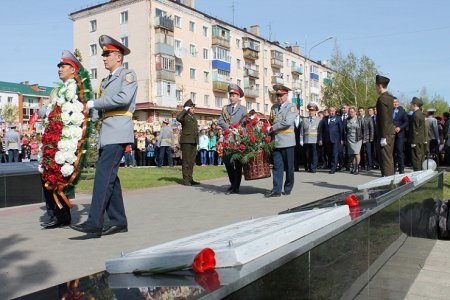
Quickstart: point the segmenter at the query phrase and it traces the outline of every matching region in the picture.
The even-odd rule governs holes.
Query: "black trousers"
[[[231,156],[229,155],[224,155],[224,159],[223,157],[224,162],[227,172],[231,186],[232,191],[233,190],[238,190],[240,186],[242,177],[242,164],[238,161],[231,161]]]

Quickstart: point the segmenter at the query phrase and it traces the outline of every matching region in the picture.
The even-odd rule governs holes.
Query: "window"
[[[222,101],[223,103],[223,98],[221,97],[215,97],[215,106],[217,107],[221,107],[223,106]]]
[[[90,56],[94,56],[97,55],[97,44],[91,44],[90,47]]]
[[[13,103],[13,97],[9,97],[8,95],[7,99],[7,103]]]
[[[90,32],[95,32],[97,29],[97,24],[96,20],[91,20],[90,23]]]
[[[236,48],[238,48],[239,50],[240,46],[240,39],[237,38],[236,41]]]
[[[310,72],[313,73],[317,73],[318,68],[316,67],[318,66],[312,65],[310,67]]]
[[[264,104],[264,112],[266,112],[267,114],[268,110],[268,104]]]
[[[311,93],[311,100],[309,101],[315,102],[319,102],[319,95],[314,93]]]
[[[165,56],[161,57],[161,68],[165,70],[173,71],[174,70],[175,60],[171,57],[163,57]]]
[[[247,102],[246,105],[246,107],[248,111],[252,110],[252,105],[253,107],[252,103],[253,104],[252,102]]]
[[[176,65],[175,66],[175,71],[176,75],[180,76],[182,71],[182,66],[178,64]]]
[[[291,67],[294,68],[296,67],[296,62],[294,61],[291,62]]]
[[[290,76],[288,75],[286,75],[286,80],[288,84],[290,81]]]
[[[181,28],[181,17],[176,15],[175,14],[174,21],[174,26],[178,28]]]
[[[190,98],[195,105],[196,102],[196,93],[195,92],[191,92],[190,94]]]
[[[209,82],[209,72],[205,71],[204,72],[204,80],[205,82]]]
[[[260,85],[261,84],[256,84],[256,90],[259,94]]]
[[[286,66],[289,67],[289,61],[290,61],[287,57],[286,62]]]
[[[122,66],[124,67],[122,68],[128,69],[129,67],[129,66],[128,62],[123,62]]]
[[[213,47],[213,59],[216,59],[228,62],[231,62],[231,58],[229,54],[230,54],[229,50],[223,48],[217,47]]]
[[[259,65],[255,65],[256,67],[256,71],[259,71]]]
[[[175,40],[175,49],[181,49],[181,41],[176,39]]]
[[[208,35],[208,27],[204,26],[203,27],[203,34],[206,38]]]
[[[127,47],[128,47],[128,37],[126,36],[121,38],[121,43]]]
[[[182,100],[182,90],[177,89],[176,92],[176,97],[178,102],[181,102]]]
[[[196,78],[196,69],[192,68],[190,68],[190,79],[195,80]]]
[[[260,111],[260,103],[256,103],[256,111]]]
[[[204,95],[204,106],[209,106],[209,100],[210,96],[208,95]]]
[[[189,31],[196,33],[195,32],[195,22],[191,21],[189,23]]]
[[[92,68],[91,71],[91,79],[97,79],[97,70],[96,68]]]
[[[128,11],[124,11],[120,13],[120,24],[127,24],[128,22]]]
[[[236,59],[237,69],[241,69],[241,60],[240,59]]]
[[[203,51],[203,58],[205,59],[209,59],[209,50],[206,48],[204,48]]]
[[[194,57],[197,55],[196,45],[190,44],[190,55]]]

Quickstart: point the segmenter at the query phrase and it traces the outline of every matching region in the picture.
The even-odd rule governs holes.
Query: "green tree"
[[[375,86],[375,77],[378,72],[374,62],[368,57],[364,55],[359,58],[351,51],[345,58],[337,47],[335,47],[333,55],[330,61],[330,68],[335,71],[331,83],[327,84],[323,90],[323,102],[327,107],[332,106],[339,107],[345,103],[351,106],[360,106],[367,107],[375,105],[377,97]]]
[[[6,103],[2,108],[1,113],[2,117],[7,123],[11,123],[15,122],[18,117],[19,113],[19,109],[18,106],[11,103]]]

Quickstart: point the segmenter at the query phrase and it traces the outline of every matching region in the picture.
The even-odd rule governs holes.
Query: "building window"
[[[174,21],[174,26],[178,28],[181,28],[181,17],[176,15],[175,14]]]
[[[240,46],[240,39],[237,38],[236,41],[236,48],[238,48],[239,50]]]
[[[195,22],[191,21],[189,23],[189,31],[190,31],[194,33],[195,33]]]
[[[286,80],[288,84],[290,81],[290,76],[288,75],[286,75]]]
[[[7,103],[13,103],[13,97],[9,97],[8,95],[7,99]]]
[[[97,24],[96,20],[91,20],[90,23],[90,32],[95,32],[97,29]]]
[[[258,111],[259,113],[260,109],[260,103],[256,103],[256,111]]]
[[[205,59],[209,59],[209,50],[206,48],[204,48],[203,51],[203,58]]]
[[[204,72],[204,82],[209,82],[209,72],[205,71]]]
[[[240,86],[241,86],[241,80],[239,79],[237,79],[237,85]]]
[[[226,49],[218,47],[214,47],[212,48],[213,52],[213,59],[222,60],[222,61],[231,62],[230,51]]]
[[[97,79],[97,70],[96,68],[92,68],[91,71],[91,79]]]
[[[91,44],[90,47],[90,56],[94,56],[97,55],[97,44]]]
[[[121,43],[127,47],[128,47],[128,37],[126,36],[121,38]]]
[[[296,62],[294,61],[291,62],[291,67],[294,68],[296,67]]]
[[[128,11],[124,11],[120,13],[120,24],[127,24],[128,22]]]
[[[192,44],[190,44],[190,55],[194,57],[197,55],[196,46]]]
[[[248,111],[252,110],[252,105],[253,107],[252,103],[253,104],[252,102],[247,102],[246,105],[246,107]]]
[[[176,92],[176,97],[178,102],[181,102],[182,100],[182,90],[177,89]]]
[[[217,107],[221,107],[223,106],[222,102],[223,102],[222,98],[223,99],[222,97],[215,97],[215,106]]]
[[[310,67],[310,72],[313,73],[317,73],[318,68],[316,67],[318,66],[312,65]]]
[[[175,71],[176,75],[181,76],[182,68],[182,66],[178,64],[176,65],[175,66]]]
[[[286,62],[286,67],[289,67],[289,59],[287,57]]]
[[[256,71],[259,71],[259,65],[256,64],[255,67],[256,67]]]
[[[162,69],[172,71],[174,70],[175,60],[173,58],[165,57],[163,55],[162,59],[162,63],[161,65]]]
[[[211,96],[208,95],[204,95],[204,106],[209,106],[209,97]]]
[[[264,112],[267,113],[268,111],[268,104],[264,104]]]
[[[196,78],[196,69],[192,68],[190,68],[190,79],[195,80]]]
[[[208,27],[204,26],[203,27],[203,34],[206,38],[208,35]]]
[[[267,76],[268,74],[268,68],[264,68],[264,75]]]
[[[190,94],[190,98],[195,105],[196,102],[196,93],[195,92],[191,92]]]
[[[129,67],[129,66],[128,62],[123,62],[122,66],[124,67],[122,68],[128,69]]]
[[[241,60],[240,59],[236,59],[237,69],[241,69]]]
[[[175,49],[181,49],[181,41],[176,39],[175,40]]]
[[[256,90],[259,94],[260,85],[261,84],[256,84]]]

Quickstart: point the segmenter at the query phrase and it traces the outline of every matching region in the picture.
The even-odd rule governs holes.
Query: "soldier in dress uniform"
[[[158,167],[163,167],[161,166],[164,164],[164,160],[166,154],[167,156],[168,166],[173,168],[173,158],[172,154],[173,140],[173,129],[169,125],[169,121],[170,120],[166,119],[163,121],[163,125],[160,132],[159,139],[160,147],[158,163]]]
[[[291,192],[294,184],[294,151],[296,143],[294,129],[296,120],[298,113],[296,106],[288,101],[288,93],[290,89],[282,85],[274,85],[273,88],[276,91],[277,103],[271,107],[270,116],[270,121],[271,125],[270,130],[273,134],[275,139],[275,149],[272,154],[273,162],[273,186],[272,190],[265,194],[265,197],[280,197],[283,187],[283,172],[286,171],[286,178],[284,184],[284,194],[288,196]]]
[[[195,116],[195,105],[190,98],[185,102],[183,106],[183,110],[177,115],[176,120],[181,123],[182,127],[180,138],[180,142],[182,154],[182,173],[183,179],[182,184],[188,186],[197,185],[201,184],[198,182],[193,180],[193,170],[197,153],[197,147],[199,135],[197,120]]]
[[[395,174],[394,162],[393,157],[393,152],[395,140],[395,127],[393,123],[393,107],[394,97],[388,93],[387,89],[390,79],[380,75],[376,75],[376,87],[379,97],[376,104],[377,118],[376,123],[378,142],[381,148],[380,151],[380,167],[382,176],[390,176]]]
[[[411,156],[413,171],[417,171],[422,170],[422,163],[424,156],[426,152],[426,146],[428,131],[427,127],[425,123],[425,115],[422,111],[421,108],[423,104],[422,100],[414,96],[411,102],[411,110],[414,112],[409,122],[409,142],[411,145]]]
[[[134,125],[132,118],[136,106],[135,102],[138,86],[135,71],[122,67],[124,56],[130,54],[130,49],[111,37],[103,34],[99,39],[99,44],[103,51],[102,54],[105,67],[110,73],[108,77],[102,80],[101,86],[102,92],[98,99],[88,101],[87,106],[98,111],[101,118],[101,126],[99,134],[99,158],[96,164],[96,171],[91,204],[88,218],[86,222],[71,226],[72,229],[90,234],[86,237],[96,237],[128,231],[127,219],[124,206],[120,181],[118,177],[118,169],[126,146],[134,142],[134,137],[133,133]],[[110,219],[110,227],[103,228],[105,211]]]
[[[247,109],[239,103],[240,98],[244,96],[243,90],[236,84],[230,84],[228,88],[229,97],[230,103],[222,108],[222,112],[219,118],[218,123],[221,128],[225,130],[229,129],[230,124],[240,123],[244,122],[245,117],[247,113]],[[230,187],[227,189],[226,194],[234,194],[239,193],[242,175],[242,165],[239,161],[231,160],[231,155],[224,155],[223,160],[226,168],[230,183]]]
[[[304,146],[306,154],[305,166],[305,170],[308,172],[316,173],[318,165],[318,152],[317,145],[319,138],[321,119],[315,114],[318,110],[318,105],[312,102],[307,105],[309,116],[304,118],[300,133],[300,145]]]

